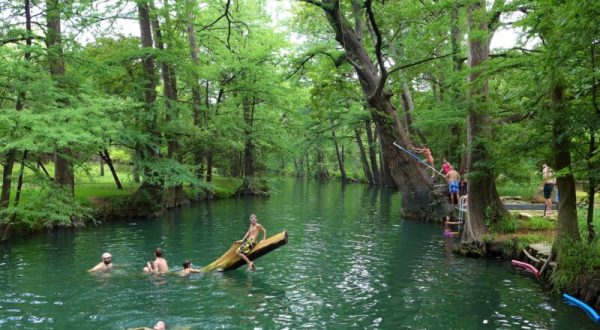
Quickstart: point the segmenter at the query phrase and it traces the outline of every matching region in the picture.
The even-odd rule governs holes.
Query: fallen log
[[[236,241],[232,245],[226,253],[225,253],[219,258],[208,265],[202,268],[203,271],[208,272],[215,270],[220,271],[226,271],[235,269],[245,264],[245,261],[236,254],[236,249],[242,244]],[[264,241],[258,243],[247,256],[250,260],[254,260],[286,244],[288,240],[288,235],[286,230],[270,237]]]

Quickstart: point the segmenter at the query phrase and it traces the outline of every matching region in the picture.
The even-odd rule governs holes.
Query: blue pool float
[[[600,324],[600,315],[593,309],[588,305],[580,300],[568,294],[564,293],[563,296],[565,303],[569,305],[578,307],[585,311],[588,316],[597,324]]]

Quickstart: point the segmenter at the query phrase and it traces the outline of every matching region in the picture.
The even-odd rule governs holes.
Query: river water
[[[442,226],[401,220],[399,194],[392,191],[358,184],[342,185],[338,182],[322,183],[305,180],[283,180],[274,184],[275,192],[270,199],[249,198],[216,201],[181,209],[157,220],[132,220],[72,231],[57,231],[12,241],[0,247],[0,329],[124,329],[143,326],[151,327],[158,320],[163,320],[173,329],[344,329],[348,328],[415,329],[595,329],[594,324],[580,311],[541,291],[540,286],[531,275],[510,266],[507,261],[466,259],[455,256],[450,252],[456,241],[442,237]],[[154,248],[161,245],[172,270],[180,270],[182,261],[189,258],[198,267],[209,263],[228,249],[233,240],[242,238],[248,225],[248,215],[255,213],[270,235],[288,229],[289,243],[257,260],[258,271],[250,272],[242,268],[224,273],[195,274],[184,279],[172,273],[161,277],[147,276],[140,271],[147,260],[151,260]],[[109,274],[89,274],[85,271],[94,266],[104,251],[112,252],[115,270]]]

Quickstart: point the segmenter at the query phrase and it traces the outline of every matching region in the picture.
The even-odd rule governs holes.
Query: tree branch
[[[390,75],[395,72],[404,69],[415,66],[431,61],[447,57],[454,55],[454,53],[450,53],[440,56],[436,56],[425,59],[415,62],[407,64],[396,66],[394,68],[390,69],[388,74]]]
[[[368,17],[370,25],[372,28],[375,35],[375,52],[379,68],[380,68],[381,76],[377,87],[374,95],[379,95],[383,91],[386,81],[388,74],[387,70],[385,67],[385,63],[383,59],[382,50],[382,35],[380,30],[376,22],[375,17],[372,10],[372,0],[367,0],[365,3],[366,10]]]
[[[492,6],[490,19],[488,22],[488,30],[492,32],[496,30],[498,28],[501,14],[503,13],[504,7],[504,0],[495,0]]]

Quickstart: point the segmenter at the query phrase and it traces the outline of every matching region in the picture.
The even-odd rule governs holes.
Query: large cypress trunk
[[[160,136],[158,136],[157,124],[158,116],[155,108],[157,79],[155,71],[155,65],[154,56],[148,52],[144,54],[142,61],[144,76],[144,110],[146,113],[145,118],[142,122],[143,129],[152,132],[150,140],[145,147],[142,147],[137,151],[142,164],[143,182],[136,194],[143,196],[145,200],[151,202],[153,208],[162,208],[164,194],[163,181],[162,177],[156,175],[148,164],[160,158],[159,150],[160,140]],[[150,50],[153,46],[153,41],[148,3],[145,1],[137,1],[139,18],[141,46],[146,50]]]
[[[328,20],[336,35],[336,39],[346,52],[346,57],[353,66],[358,76],[372,116],[380,132],[382,154],[385,164],[388,168],[395,184],[400,191],[402,199],[402,216],[407,219],[438,220],[448,213],[449,207],[446,196],[440,191],[436,191],[425,171],[415,160],[394,146],[394,142],[405,148],[412,144],[406,131],[401,127],[396,110],[389,99],[393,94],[385,88],[387,73],[381,55],[381,34],[376,24],[370,8],[371,2],[365,3],[371,27],[376,37],[375,45],[378,67],[374,64],[360,36],[356,34],[350,23],[340,10],[339,1],[332,0],[315,3],[322,8]]]
[[[481,76],[481,66],[489,57],[489,47],[490,39],[485,12],[485,1],[479,1],[470,5],[468,14],[469,26],[469,65],[471,69],[468,79],[470,84],[468,116],[467,139],[469,150],[467,158],[467,166],[469,174],[469,184],[468,188],[469,200],[468,204],[469,220],[466,224],[462,239],[462,244],[473,245],[477,248],[483,247],[483,236],[487,230],[485,224],[486,220],[497,221],[508,214],[497,194],[493,169],[489,166],[490,156],[484,140],[492,138],[492,122],[487,108],[488,100],[488,83],[486,77]]]
[[[558,226],[557,237],[558,243],[565,238],[579,241],[580,237],[578,226],[576,207],[575,182],[572,174],[568,173],[557,178],[557,186],[560,193],[558,208]],[[565,113],[564,88],[560,82],[554,81],[551,92],[552,104],[554,115],[553,131],[554,153],[556,165],[556,170],[560,171],[565,169],[570,170],[571,166],[570,143],[570,136],[566,131],[565,122],[566,124]]]
[[[61,5],[59,0],[47,0],[46,4],[47,26],[47,32],[46,41],[48,52],[48,61],[50,70],[50,74],[53,80],[57,81],[60,90],[64,86],[63,77],[65,74],[65,65],[62,46],[61,25]],[[64,148],[55,152],[55,182],[68,190],[73,194],[74,192],[74,178],[73,165],[69,158],[71,151],[69,148]],[[59,102],[66,106],[66,98],[60,98]]]
[[[166,110],[165,121],[167,124],[180,116],[177,106],[177,81],[174,67],[165,60],[160,61],[163,84]],[[157,48],[164,52],[166,51],[168,45],[166,41],[159,22],[158,15],[152,1],[150,3],[150,8],[153,12],[151,23],[155,36],[155,41]],[[185,204],[190,204],[184,192],[182,183],[178,183],[172,188],[167,205],[173,207],[179,206]],[[174,132],[169,132],[166,137],[167,141],[167,158],[176,160],[178,159],[180,146]],[[165,13],[165,24],[169,29],[169,5],[167,0],[163,2]]]

